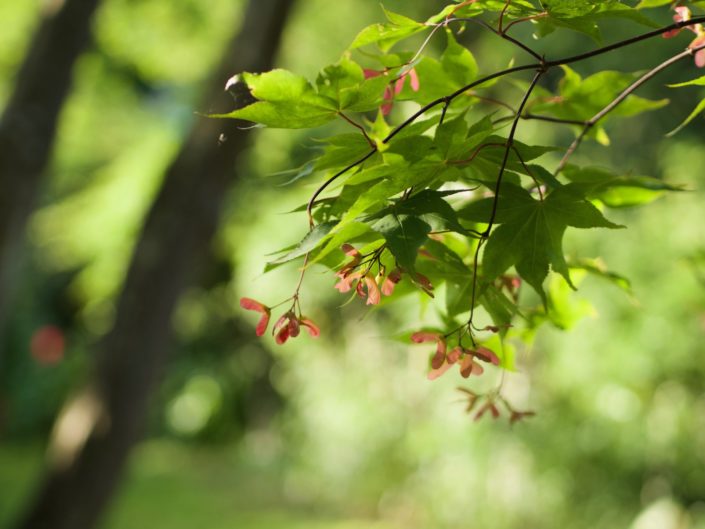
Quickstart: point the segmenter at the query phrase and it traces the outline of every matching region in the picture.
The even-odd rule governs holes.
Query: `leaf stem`
[[[374,143],[367,133],[364,127],[354,121],[342,112],[340,110],[337,114],[354,127],[360,130],[366,140],[370,146],[370,147],[375,148],[375,144]]]
[[[313,220],[312,208],[317,197],[331,184],[338,178],[355,167],[363,163],[377,152],[377,148],[374,147],[365,155],[336,173],[323,183],[313,194],[309,200],[306,210],[308,216],[310,229],[314,229],[315,224]]]
[[[495,192],[490,219],[489,219],[487,228],[482,233],[482,237],[475,251],[473,259],[473,272],[470,314],[467,324],[472,339],[472,328],[477,295],[477,283],[479,254],[483,244],[487,241],[495,220],[498,206],[500,189],[504,173],[508,160],[510,150],[513,148],[513,139],[523,110],[532,92],[542,75],[546,72],[545,67],[537,70],[531,82],[522,99],[513,122],[506,142],[506,146],[503,158],[498,175],[495,187]]]
[[[520,118],[527,101],[541,76],[547,71],[542,67],[535,74],[518,108],[517,113],[513,121],[506,143],[506,147],[502,162],[499,171],[495,187],[495,195],[491,215],[486,229],[484,233],[487,238],[493,226],[497,210],[499,193],[503,177],[508,161],[509,153],[513,146],[513,141]]]

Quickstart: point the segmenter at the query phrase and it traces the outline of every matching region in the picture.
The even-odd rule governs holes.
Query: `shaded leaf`
[[[544,201],[534,200],[528,193],[521,199],[517,198],[517,204],[506,221],[493,231],[485,248],[483,260],[483,272],[487,281],[497,277],[511,266],[515,266],[521,277],[525,280],[546,300],[542,284],[549,271],[549,266],[564,277],[568,283],[572,285],[562,248],[562,238],[567,227],[590,228],[596,227],[619,228],[620,226],[610,222],[571,185],[567,185],[552,191]]]
[[[327,222],[315,226],[301,241],[296,247],[281,257],[267,264],[266,271],[270,270],[274,267],[300,257],[313,250],[332,229],[336,226],[337,222]]]
[[[376,221],[371,228],[384,236],[389,250],[394,256],[398,263],[405,271],[410,272],[414,271],[414,265],[420,248],[426,240],[431,228],[427,223],[415,216],[389,214]]]

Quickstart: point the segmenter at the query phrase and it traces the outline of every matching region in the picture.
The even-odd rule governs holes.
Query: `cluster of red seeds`
[[[526,418],[534,416],[536,412],[530,411],[520,411],[516,410],[510,405],[506,399],[495,394],[484,395],[478,394],[465,388],[459,387],[458,390],[464,393],[466,400],[466,407],[465,411],[469,414],[475,411],[474,420],[478,421],[489,412],[493,419],[498,419],[501,414],[499,404],[500,403],[507,409],[510,425]]]
[[[354,289],[358,296],[362,298],[367,298],[366,305],[376,305],[380,303],[382,295],[389,296],[393,294],[396,285],[402,280],[403,272],[398,266],[385,275],[385,270],[379,261],[381,253],[379,249],[371,254],[367,255],[362,254],[350,244],[345,244],[340,248],[350,259],[335,275],[340,279],[334,286],[340,293],[346,293]],[[415,272],[413,280],[426,292],[432,296],[433,287],[428,277]],[[376,263],[380,272],[375,276],[371,271]]]
[[[300,333],[301,327],[305,327],[310,335],[314,338],[320,336],[320,330],[314,322],[305,316],[297,315],[293,307],[289,311],[285,312],[277,321],[274,325],[272,331],[277,344],[283,344],[290,338],[296,338]],[[244,297],[239,301],[242,308],[260,313],[261,317],[256,328],[256,336],[263,336],[268,326],[271,316],[271,308],[251,298]]]
[[[480,346],[470,349],[457,345],[449,351],[445,335],[435,332],[422,332],[412,333],[411,340],[415,343],[436,342],[436,352],[432,358],[431,363],[432,370],[428,374],[429,381],[439,377],[447,371],[454,365],[459,365],[461,376],[467,378],[473,375],[481,375],[485,370],[477,360],[499,366],[500,361],[497,355],[489,348]]]

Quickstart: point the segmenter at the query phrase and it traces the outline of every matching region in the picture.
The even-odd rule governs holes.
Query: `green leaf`
[[[312,258],[308,260],[310,264],[324,261],[333,252],[339,249],[345,243],[350,243],[369,235],[371,231],[367,224],[359,222],[349,222],[343,225],[339,224],[324,238],[320,242],[318,248],[314,249]]]
[[[511,300],[498,288],[493,284],[487,284],[484,289],[480,299],[480,303],[488,312],[494,324],[500,327],[500,334],[505,335],[507,331],[507,327],[512,323],[514,316],[520,314],[517,305]]]
[[[597,22],[604,19],[625,18],[650,27],[658,27],[659,25],[635,9],[616,0],[604,0],[600,2],[589,0],[545,0],[541,2],[548,13],[548,17],[538,19],[538,36],[545,36],[558,27],[562,27],[583,33],[600,42],[601,36]]]
[[[426,187],[429,181],[433,180],[435,175],[426,164],[416,164],[412,166],[400,165],[387,166],[385,174],[389,173],[388,177],[374,185],[360,195],[348,210],[343,217],[342,222],[352,220],[371,209],[385,204],[394,196],[411,187],[417,186]]]
[[[393,12],[389,10],[382,6],[382,9],[389,22],[397,26],[404,27],[417,27],[423,24],[403,15]]]
[[[687,86],[705,86],[705,76],[702,76],[695,79],[688,81],[679,83],[671,84],[666,85],[671,88],[677,88]]]
[[[550,15],[560,17],[573,18],[591,13],[595,8],[595,2],[592,0],[543,0],[541,3],[542,6]]]
[[[572,285],[562,248],[562,238],[567,227],[590,228],[596,227],[617,228],[622,227],[609,221],[570,184],[552,191],[544,201],[534,200],[528,193],[522,198],[517,197],[517,203],[507,220],[493,231],[485,248],[483,259],[483,272],[487,281],[497,277],[511,266],[515,266],[518,272],[541,296],[546,301],[542,285],[549,271],[549,266],[564,277],[568,283]]]
[[[341,111],[346,110],[354,112],[364,112],[373,110],[381,104],[384,91],[390,79],[384,75],[365,79],[363,70],[358,64],[344,56],[338,63],[327,67],[319,74],[316,83],[319,94],[335,103],[337,109]]]
[[[457,282],[446,282],[446,309],[448,316],[452,318],[470,310],[470,306],[472,297],[473,282],[472,277],[472,272],[468,267],[463,281]]]
[[[503,181],[501,187],[497,204],[495,223],[500,224],[513,221],[519,222],[529,214],[533,208],[535,201],[528,191],[518,186]],[[484,224],[489,222],[494,202],[494,198],[484,198],[472,202],[460,208],[457,212],[457,217],[460,219]]]
[[[655,178],[644,176],[618,176],[602,168],[590,167],[579,168],[575,166],[569,165],[564,168],[563,173],[587,198],[599,200],[609,207],[626,207],[644,204],[652,201],[661,196],[664,192],[673,191],[683,191],[681,187],[672,185]]]
[[[458,221],[456,213],[450,205],[442,197],[449,193],[426,189],[406,199],[400,200],[391,206],[374,215],[374,219],[391,214],[401,215],[416,216],[420,218],[429,225],[433,231],[455,231],[459,233],[467,233],[467,231]]]
[[[210,117],[243,119],[274,128],[310,128],[322,125],[337,117],[336,104],[329,98],[319,95],[305,78],[281,69],[277,69],[263,74],[254,74],[246,73],[242,75],[244,81],[257,101],[249,105],[227,114],[217,114]]]
[[[371,25],[363,29],[355,38],[348,49],[356,49],[371,44],[376,44],[382,51],[386,52],[398,42],[428,28],[425,24],[417,22],[407,17],[392,12],[383,8],[389,23],[384,25],[380,23]]]
[[[573,70],[567,66],[562,66],[565,75],[559,84],[559,96],[556,102],[533,102],[530,106],[531,112],[540,113],[544,112],[563,119],[586,121],[604,108],[635,80],[635,75],[614,71],[602,71],[583,79]],[[621,116],[625,117],[660,108],[668,104],[668,100],[650,100],[636,96],[630,95],[610,113],[608,117]]]
[[[506,0],[481,0],[483,1],[473,2],[460,6],[454,6],[454,16],[459,17],[473,17],[486,12],[498,14],[504,11],[504,18],[508,21],[514,18],[521,18],[532,15],[537,14],[539,11],[532,2],[525,0],[513,0],[508,5]]]
[[[447,41],[447,45],[440,61],[445,73],[460,87],[467,85],[477,78],[478,66],[472,53],[465,47],[458,44],[451,30],[446,30]]]
[[[457,90],[475,80],[478,70],[478,66],[471,52],[466,48],[458,44],[452,32],[448,30],[446,33],[447,37],[447,45],[439,60],[428,57],[424,57],[414,66],[419,79],[419,89],[416,93],[409,86],[405,86],[398,98],[412,100],[421,104],[427,103],[435,99],[443,97]]]
[[[338,169],[344,168],[360,158],[365,154],[370,151],[370,145],[361,134],[348,133],[331,137],[326,140],[326,146],[321,156],[315,159],[315,170]]]
[[[464,113],[453,119],[446,119],[443,124],[439,125],[435,132],[434,143],[440,154],[443,159],[452,159],[459,155],[467,149],[466,140],[468,129],[468,125]]]
[[[702,99],[695,108],[683,122],[677,127],[666,135],[666,136],[670,137],[674,135],[682,129],[687,125],[700,114],[705,110],[705,99]]]
[[[280,175],[286,175],[291,174],[292,176],[287,180],[280,184],[280,186],[287,186],[292,184],[306,177],[311,175],[314,171],[315,167],[315,163],[311,161],[298,168],[290,171],[285,171],[277,174]]]
[[[580,269],[608,281],[627,293],[627,294],[631,295],[633,294],[630,281],[625,277],[609,270],[601,260],[597,259],[580,259],[578,260],[569,262],[569,267],[572,269]]]
[[[265,270],[267,271],[277,266],[285,263],[302,256],[314,250],[327,234],[336,226],[337,222],[327,222],[315,226],[301,241],[296,247],[281,257],[268,263]]]
[[[427,235],[431,230],[431,226],[416,216],[406,215],[398,215],[392,213],[381,218],[372,225],[372,229],[381,234],[386,240],[387,247],[402,268],[408,272],[413,272],[419,249],[427,239]]]

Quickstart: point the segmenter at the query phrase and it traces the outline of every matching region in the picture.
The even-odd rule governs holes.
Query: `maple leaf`
[[[483,271],[486,281],[492,281],[513,265],[521,277],[536,290],[546,303],[546,297],[542,285],[550,269],[562,275],[573,288],[562,246],[562,241],[566,228],[570,226],[583,229],[600,227],[616,229],[624,227],[608,221],[597,208],[588,201],[575,185],[571,184],[559,187],[553,191],[543,200],[537,200],[521,187],[506,183],[501,188],[495,221],[499,226],[492,231],[484,251]],[[459,217],[487,223],[493,199],[485,199],[469,206],[459,213]]]

